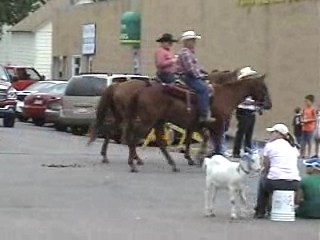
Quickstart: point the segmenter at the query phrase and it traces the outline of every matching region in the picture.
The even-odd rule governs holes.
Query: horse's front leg
[[[185,148],[185,152],[184,156],[186,160],[187,158],[188,164],[188,165],[192,166],[192,165],[196,164],[195,163],[192,158],[190,154],[190,148],[192,140],[192,136],[193,132],[191,129],[187,129],[186,132],[186,137]]]
[[[162,137],[164,133],[164,129],[163,124],[160,124],[155,127],[155,129],[156,141],[158,146],[168,162],[169,165],[172,166],[172,170],[175,172],[178,172],[179,170],[176,166],[176,164],[169,153],[168,152],[166,148],[166,144],[164,142]]]
[[[203,140],[200,145],[200,147],[199,151],[197,155],[197,159],[199,166],[202,166],[204,159],[205,155],[206,156],[208,148],[208,143],[210,136],[210,131],[207,129],[203,129],[202,128],[201,133]]]

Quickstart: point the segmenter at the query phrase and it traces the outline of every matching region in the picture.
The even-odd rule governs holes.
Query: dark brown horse
[[[91,138],[89,144],[96,138],[97,132],[104,132],[104,141],[101,150],[101,154],[103,158],[102,163],[108,163],[109,161],[107,157],[107,149],[110,138],[113,135],[119,135],[122,131],[122,127],[126,127],[127,123],[122,120],[128,118],[126,110],[131,102],[131,99],[142,89],[147,87],[147,84],[137,84],[134,90],[130,90],[128,93],[120,89],[119,93],[120,97],[117,103],[114,105],[114,93],[117,89],[120,84],[116,83],[107,88],[106,89],[102,96],[97,109],[97,121],[94,126],[90,128],[89,134]],[[238,71],[222,71],[214,70],[209,74],[208,79],[209,84],[221,84],[226,83],[237,80]],[[194,163],[189,154],[186,154],[190,151],[186,151],[185,157],[188,161],[189,165],[193,165]],[[138,162],[142,166],[143,162],[135,152],[135,158]],[[109,117],[107,126],[102,127],[104,124],[104,119],[107,117]],[[190,139],[186,138],[186,142],[191,142],[192,131],[188,136]]]
[[[197,112],[194,105],[191,106],[191,111],[187,111],[187,105],[185,101],[165,92],[163,85],[157,82],[153,82],[147,87],[142,88],[136,96],[131,101],[129,108],[124,111],[128,113],[128,124],[126,141],[129,147],[129,155],[128,162],[132,172],[138,171],[133,161],[136,156],[136,141],[138,135],[144,136],[153,128],[155,129],[156,139],[159,147],[174,171],[178,170],[175,163],[168,152],[164,143],[161,138],[163,134],[163,123],[170,122],[191,131],[204,130],[198,125],[197,118]],[[222,85],[217,85],[214,87],[215,95],[213,104],[211,104],[211,110],[216,121],[212,129],[213,137],[218,149],[220,148],[220,140],[223,133],[223,124],[224,116],[230,114],[246,97],[250,96],[260,104],[264,103],[266,108],[271,108],[271,101],[269,95],[268,90],[264,81],[265,75],[258,78],[250,78]],[[135,81],[131,81],[121,85],[121,90],[128,93],[130,90],[135,89],[145,83]],[[120,85],[114,95],[114,102],[117,103],[124,96],[120,92]],[[204,141],[204,147],[208,139],[203,133]]]

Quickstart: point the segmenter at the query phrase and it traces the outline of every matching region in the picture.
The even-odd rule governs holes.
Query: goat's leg
[[[247,200],[244,188],[243,188],[239,189],[239,191],[240,201],[242,206],[240,210],[240,216],[243,217],[247,217]]]
[[[216,188],[213,184],[209,183],[208,182],[206,187],[205,194],[205,216],[210,217],[215,217],[215,214],[213,208],[214,201],[216,194]]]
[[[231,211],[231,219],[235,219],[237,218],[236,209],[236,189],[232,187],[230,187],[229,190],[230,197]]]
[[[192,136],[193,132],[191,129],[186,129],[186,135],[185,148],[185,152],[184,156],[187,161],[188,161],[188,165],[192,166],[193,165],[195,164],[190,154],[190,148],[192,140]]]
[[[109,161],[107,157],[107,149],[109,141],[109,133],[107,132],[106,131],[103,144],[101,148],[101,154],[103,158],[102,163],[107,163],[105,164],[109,163]]]
[[[169,153],[168,152],[162,138],[164,129],[163,126],[163,124],[159,124],[155,126],[155,132],[157,145],[158,145],[161,151],[164,155],[166,159],[168,162],[168,164],[172,166],[172,170],[175,172],[178,172],[179,170],[176,166],[176,164]]]

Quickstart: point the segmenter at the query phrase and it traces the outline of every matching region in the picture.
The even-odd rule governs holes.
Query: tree
[[[42,5],[48,3],[46,2],[50,0],[1,0],[0,3],[0,30],[1,32],[3,24],[13,25],[19,22],[29,14],[37,9]]]

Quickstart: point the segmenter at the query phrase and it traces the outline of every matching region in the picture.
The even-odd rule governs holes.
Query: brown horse
[[[117,89],[120,83],[116,83],[107,88],[104,92],[98,105],[97,112],[97,121],[94,126],[91,127],[89,132],[90,138],[89,145],[96,138],[97,132],[104,132],[104,141],[101,150],[101,154],[103,158],[102,163],[108,163],[109,161],[107,157],[107,149],[110,138],[113,135],[118,135],[124,125],[125,128],[127,124],[122,120],[128,118],[126,110],[130,103],[132,98],[142,89],[147,87],[147,84],[137,84],[134,89],[127,92],[120,89],[118,102],[115,105],[113,99],[114,93]],[[208,76],[208,82],[213,85],[216,84],[221,84],[237,80],[238,71],[223,71],[213,70]],[[185,157],[188,161],[189,165],[193,165],[194,163],[190,156],[186,151]],[[107,120],[110,124],[102,129],[102,127],[104,124],[104,119],[109,116],[111,116],[111,120],[109,119]],[[144,163],[135,152],[135,158],[140,166]],[[186,142],[191,142],[192,131],[191,133],[187,135]]]
[[[175,163],[168,152],[164,143],[161,138],[163,134],[163,123],[170,122],[191,131],[201,130],[204,140],[202,146],[204,148],[209,138],[204,134],[203,127],[198,125],[197,116],[197,112],[193,103],[189,112],[187,109],[187,103],[180,98],[171,95],[164,91],[164,86],[157,82],[153,82],[148,87],[142,88],[140,92],[135,96],[126,112],[128,112],[128,127],[126,131],[127,136],[126,138],[129,149],[129,155],[128,162],[132,172],[138,171],[133,161],[136,156],[136,141],[138,135],[145,136],[153,127],[155,130],[156,140],[159,147],[174,171],[178,171]],[[239,81],[214,86],[215,95],[211,110],[216,121],[212,127],[213,138],[216,144],[216,151],[219,152],[221,143],[220,142],[223,132],[223,126],[224,116],[230,114],[246,97],[251,96],[259,104],[264,104],[264,107],[271,109],[272,106],[267,87],[264,81],[265,75],[255,78],[249,78]],[[135,81],[131,81],[120,87],[125,93],[144,83]],[[114,102],[118,102],[121,98],[121,94],[117,95],[118,89],[114,95]],[[135,122],[138,117],[139,123]]]

